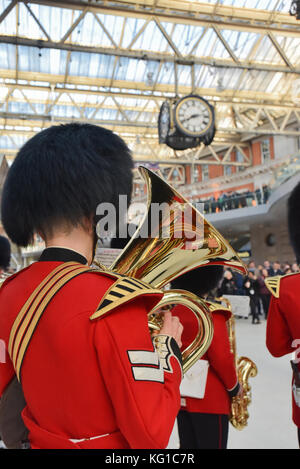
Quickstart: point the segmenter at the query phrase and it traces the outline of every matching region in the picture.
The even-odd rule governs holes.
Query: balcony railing
[[[204,200],[199,199],[197,203],[201,203],[203,208],[203,213],[205,214],[214,213],[241,208],[255,206],[265,204],[268,200],[271,192],[269,187],[265,186],[262,191],[259,189],[254,192],[248,191],[244,193],[232,192],[227,194],[223,194],[217,199],[213,198]]]
[[[217,199],[213,196],[209,198],[199,198],[196,202],[193,198],[193,202],[202,203],[204,208],[203,211],[205,214],[222,212],[223,211],[266,204],[269,199],[271,194],[280,186],[287,181],[297,173],[300,172],[300,152],[298,154],[291,156],[276,168],[273,168],[271,180],[268,185],[265,185],[257,189],[253,192],[249,191],[237,192],[233,191],[223,192]]]
[[[286,182],[293,176],[300,171],[300,153],[297,153],[289,158],[286,164],[280,167],[274,171],[274,174],[270,183],[271,192],[273,192],[281,185]]]

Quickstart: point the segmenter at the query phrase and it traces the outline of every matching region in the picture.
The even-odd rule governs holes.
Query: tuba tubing
[[[213,335],[213,325],[210,311],[206,303],[199,297],[190,292],[183,290],[170,290],[165,292],[163,297],[153,310],[148,314],[148,323],[149,329],[159,331],[162,325],[161,320],[161,316],[156,316],[155,311],[170,305],[182,305],[187,307],[195,316],[197,318],[198,328],[197,334],[193,341],[182,351],[183,373],[186,373],[200,357],[204,355],[212,341]]]
[[[148,197],[147,210],[139,227],[129,242],[109,269],[118,273],[141,280],[155,288],[162,289],[173,280],[183,274],[199,267],[213,264],[227,266],[242,273],[247,273],[246,268],[234,250],[222,236],[202,215],[194,206],[172,187],[156,174],[144,167],[139,167],[140,172],[144,179],[147,187]],[[213,324],[210,311],[207,305],[197,296],[185,291],[167,290],[160,302],[148,315],[150,331],[161,329],[161,314],[156,314],[158,309],[170,305],[181,304],[187,307],[196,316],[198,324],[198,332],[196,338],[183,352],[183,367],[184,373],[203,355],[210,345],[213,335]],[[154,214],[152,208],[160,206],[159,218]]]

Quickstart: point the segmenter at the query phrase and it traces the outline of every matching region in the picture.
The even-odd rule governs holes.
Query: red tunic
[[[299,349],[300,329],[300,298],[299,294],[300,284],[300,274],[295,274],[280,278],[279,298],[272,296],[268,313],[267,323],[266,342],[267,348],[274,357],[280,357],[294,352]],[[295,424],[300,428],[300,409],[296,404],[293,393],[292,394],[292,417]],[[298,368],[300,371],[299,363]],[[299,352],[298,357],[299,360]]]
[[[214,335],[210,346],[208,350],[201,359],[208,360],[209,364],[207,380],[204,398],[200,399],[188,397],[184,397],[186,404],[182,409],[191,412],[222,414],[229,415],[231,402],[230,396],[228,392],[236,387],[237,383],[237,377],[234,356],[230,349],[230,346],[226,322],[229,318],[229,312],[221,309],[213,312],[212,316],[214,328]],[[196,334],[197,330],[197,324],[194,315],[184,307],[178,306],[173,309],[173,314],[179,317],[184,327],[182,339],[183,346],[182,351],[192,341]]]
[[[104,294],[115,281],[111,278],[101,274],[85,273],[72,280],[59,291],[47,307],[35,331],[25,355],[22,367],[22,386],[27,406],[23,412],[23,419],[30,432],[29,437],[32,448],[78,448],[82,447],[105,448],[162,448],[166,447],[180,404],[179,386],[182,373],[180,363],[170,349],[169,358],[170,371],[161,368],[158,353],[154,350],[147,323],[147,311],[159,301],[160,295],[139,297],[124,305],[118,307],[102,319],[94,321],[90,320]],[[47,274],[61,262],[36,262],[5,282],[0,291],[0,324],[1,338],[7,345],[12,325],[18,313],[29,296]],[[8,354],[5,363],[0,363],[0,396],[15,374]]]

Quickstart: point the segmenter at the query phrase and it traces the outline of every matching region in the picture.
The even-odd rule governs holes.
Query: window
[[[226,176],[230,176],[232,173],[232,166],[230,165],[225,165],[224,168],[224,175]]]
[[[202,181],[205,181],[209,179],[209,169],[208,164],[203,164],[202,167]]]
[[[268,139],[261,141],[261,146],[262,164],[263,164],[269,161],[270,161],[270,140]]]
[[[197,166],[194,167],[193,176],[193,182],[198,182],[199,180],[199,167]]]
[[[238,150],[237,149],[236,156],[236,162],[243,163],[244,161],[244,155]],[[243,166],[237,166],[237,172],[243,171],[246,168]]]

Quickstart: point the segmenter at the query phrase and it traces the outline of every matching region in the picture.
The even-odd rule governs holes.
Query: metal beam
[[[49,41],[51,41],[51,39],[49,35],[39,20],[34,13],[27,4],[26,2],[25,5],[25,6],[30,14],[33,18],[39,27],[40,29]]]
[[[175,22],[177,23],[197,25],[216,25],[223,28],[226,23],[226,29],[233,29],[250,32],[272,31],[285,35],[299,36],[299,27],[295,18],[286,13],[277,13],[270,22],[271,11],[252,8],[239,8],[235,6],[217,5],[210,3],[192,1],[176,0],[161,0],[153,4],[153,0],[139,1],[132,0],[120,1],[122,0],[112,1],[106,0],[100,3],[95,0],[84,1],[82,0],[56,0],[55,2],[48,0],[19,0],[21,1],[43,5],[81,10],[87,8],[91,11],[97,13],[107,14],[147,19],[154,16],[161,21]]]
[[[93,87],[91,83],[87,82],[92,87],[89,89],[81,89],[80,85],[76,85],[72,88],[65,85],[63,76],[55,76],[58,81],[56,84],[49,84],[50,75],[38,74],[27,72],[23,72],[22,79],[28,80],[28,83],[20,84],[16,82],[12,83],[0,82],[0,88],[3,87],[18,89],[22,90],[50,92],[62,94],[66,93],[69,94],[110,97],[113,96],[117,98],[126,98],[153,101],[161,103],[167,97],[163,94],[166,92],[166,88],[159,90],[155,86],[155,94],[152,89],[143,90],[145,94],[138,92],[140,83],[136,82],[135,92],[128,92],[125,90],[126,82],[122,82],[122,88],[120,91],[112,90],[107,90]],[[271,109],[285,109],[298,110],[299,108],[296,103],[287,99],[282,102],[279,95],[259,92],[229,90],[220,91],[214,88],[201,88],[197,87],[194,91],[208,98],[212,103],[217,104],[239,105],[261,107],[267,107]],[[9,74],[7,70],[0,71],[0,76],[12,77],[14,72],[12,70]],[[38,84],[33,84],[35,76],[38,82],[45,82],[45,86]],[[188,91],[187,88],[184,89],[180,87],[179,90],[182,95]]]
[[[239,115],[240,126],[234,126],[222,127],[221,123],[217,127],[217,132],[216,136],[221,135],[227,136],[230,141],[230,137],[239,134],[245,138],[246,136],[265,135],[283,135],[300,137],[300,130],[296,130],[290,127],[291,123],[295,123],[300,127],[300,120],[297,111],[288,111],[288,119],[285,120],[286,113],[282,116],[279,125],[266,109],[259,108],[253,120],[242,120]],[[43,122],[47,121],[52,123],[59,122],[69,122],[71,121],[86,122],[87,118],[83,115],[80,109],[80,118],[61,117],[52,115],[32,113],[33,114],[13,113],[4,111],[0,113],[0,119],[9,120],[7,119],[22,120],[27,123],[29,121],[35,122],[36,121]],[[149,130],[153,129],[157,133],[157,122],[149,122],[129,120],[126,114],[126,109],[123,109],[118,103],[118,108],[123,117],[123,120],[95,119],[88,119],[89,122],[98,125],[113,127],[128,127],[131,129],[145,129]],[[258,125],[258,123],[263,117],[266,125]],[[285,122],[284,127],[281,125],[283,118]]]
[[[283,49],[278,42],[276,38],[272,32],[268,33],[268,36],[271,41],[273,45],[276,49],[282,59],[293,73],[294,70],[294,66],[291,63]]]
[[[46,40],[38,40],[29,38],[4,35],[0,35],[0,43],[11,44],[18,46],[34,47],[40,49],[54,49],[74,52],[91,53],[113,56],[130,58],[138,60],[153,61],[168,63],[173,63],[177,61],[180,65],[205,65],[215,67],[248,70],[248,69],[267,72],[275,72],[300,74],[300,66],[291,68],[285,65],[256,62],[250,62],[243,60],[235,61],[231,59],[225,59],[213,57],[189,56],[178,56],[170,53],[136,50],[121,48],[94,46],[88,46],[62,41],[58,42]]]
[[[18,1],[19,0],[12,0],[11,2],[4,10],[1,14],[0,17],[0,24],[1,24],[10,12],[16,5]]]

